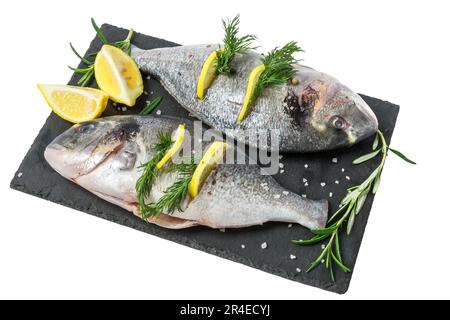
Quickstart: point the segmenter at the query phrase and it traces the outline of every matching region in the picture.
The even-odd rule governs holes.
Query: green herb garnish
[[[269,86],[276,85],[280,85],[286,83],[296,72],[294,65],[298,60],[294,58],[294,54],[298,52],[303,52],[303,50],[299,47],[295,41],[291,41],[283,46],[282,48],[275,48],[266,55],[262,62],[266,66],[264,70],[258,78],[252,98],[254,102],[258,96],[260,96],[264,89]]]
[[[224,74],[228,75],[231,71],[231,63],[236,53],[244,54],[250,49],[255,49],[250,47],[251,43],[258,38],[254,35],[247,35],[242,37],[238,37],[239,27],[239,15],[238,15],[230,21],[229,19],[226,21],[222,20],[223,27],[225,32],[224,43],[224,47],[219,49],[217,52],[217,74]]]
[[[74,68],[69,66],[69,68],[75,72],[84,75],[78,80],[77,84],[83,87],[89,84],[94,74],[94,67],[95,58],[98,52],[92,53],[88,56],[94,59],[93,61],[87,59],[81,56],[75,49],[70,42],[70,47],[74,54],[88,67],[84,68]],[[130,29],[127,37],[123,40],[115,42],[109,42],[104,34],[95,22],[93,18],[91,18],[91,22],[98,36],[102,43],[114,46],[121,49],[129,55],[131,51],[131,39],[133,35],[133,29]]]
[[[306,272],[310,272],[323,262],[330,273],[330,276],[333,282],[335,281],[333,266],[335,264],[346,273],[351,271],[343,262],[340,251],[339,234],[339,230],[345,226],[347,235],[350,234],[355,222],[356,217],[360,212],[370,191],[374,194],[377,192],[379,186],[381,174],[384,166],[387,155],[389,150],[407,162],[413,164],[417,164],[409,159],[400,152],[388,146],[381,131],[378,131],[372,147],[373,151],[354,160],[353,164],[357,165],[372,159],[381,153],[382,157],[380,163],[365,181],[359,185],[348,188],[348,194],[341,200],[339,208],[331,217],[326,228],[310,230],[316,235],[308,240],[293,240],[292,242],[299,245],[313,245],[321,242],[326,239],[329,239],[327,244],[321,253]],[[336,222],[332,223],[340,214],[342,214]],[[381,140],[381,147],[378,146]]]
[[[163,99],[163,97],[161,96],[157,96],[159,97],[156,97],[150,101],[149,102],[145,108],[138,114],[140,115],[147,115],[151,113],[161,102]]]
[[[180,178],[164,192],[164,195],[155,203],[150,205],[153,215],[154,216],[161,213],[171,214],[177,209],[182,211],[181,207],[182,203],[186,197],[188,190],[188,186],[192,178],[192,176],[197,166],[197,164],[194,159],[192,156],[189,163],[173,164],[168,170],[178,172]]]
[[[173,143],[172,139],[170,134],[160,133],[159,136],[159,142],[153,146],[156,152],[156,153],[151,160],[141,165],[140,168],[143,168],[143,172],[137,181],[135,186],[138,198],[139,209],[142,215],[142,218],[145,219],[155,215],[155,213],[151,205],[148,205],[145,201],[150,193],[153,182],[157,175],[157,171],[156,166],[158,162],[162,159]]]

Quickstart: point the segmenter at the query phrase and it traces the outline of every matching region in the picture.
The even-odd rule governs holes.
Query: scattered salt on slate
[[[17,175],[18,178],[22,177],[23,173],[21,172],[20,171]]]
[[[295,255],[291,254],[290,253],[290,258],[291,260],[295,260],[297,257]]]
[[[281,171],[280,169],[280,174],[282,174],[286,171],[283,169]]]
[[[263,249],[266,249],[268,247],[267,242],[263,242],[261,245],[262,250]]]
[[[325,188],[326,184],[325,182],[321,182],[320,184],[323,188],[324,186]]]
[[[301,273],[301,269],[300,268],[296,268],[296,272]]]
[[[336,158],[332,158],[332,162],[334,163],[338,163],[338,159],[335,157]]]
[[[241,248],[244,249],[245,249],[245,245],[243,244],[241,244]]]
[[[156,113],[157,115],[161,115],[162,111],[161,113],[161,110],[157,110]]]

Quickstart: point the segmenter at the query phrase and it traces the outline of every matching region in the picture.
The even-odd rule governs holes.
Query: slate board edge
[[[338,280],[333,284],[315,279],[303,277],[304,271],[300,274],[293,274],[285,271],[285,270],[264,265],[260,265],[256,266],[250,259],[239,256],[231,252],[210,247],[204,244],[193,241],[186,237],[169,235],[166,234],[163,229],[151,233],[143,229],[141,224],[135,223],[130,223],[131,219],[120,220],[111,215],[90,210],[60,201],[51,200],[53,202],[120,224],[150,234],[199,250],[236,262],[291,280],[337,293],[343,294],[348,290],[354,270],[350,274],[350,279],[343,281]],[[23,185],[16,181],[18,173],[23,164],[21,164],[10,184],[10,188],[50,201],[43,195],[29,190]],[[30,149],[25,156],[23,162],[39,142],[42,132],[50,120],[52,114],[50,114],[33,143]],[[397,109],[395,115],[394,123],[395,123],[399,112],[399,106],[383,100],[363,95],[362,96],[388,104]],[[99,38],[95,36],[85,54],[85,58],[95,44],[101,42]],[[357,245],[354,256],[350,258],[356,265],[356,261],[362,241],[362,238]],[[80,76],[74,73],[68,83],[74,85]],[[109,24],[102,24],[102,31],[106,28],[126,30]],[[362,227],[362,233],[363,235],[368,221],[368,218],[360,223]],[[170,43],[170,45],[177,46],[178,44],[159,38],[152,37],[152,38]],[[369,204],[369,211],[370,213],[374,198]],[[80,62],[79,67],[84,67],[84,63]],[[146,35],[139,33],[141,35],[147,37]]]

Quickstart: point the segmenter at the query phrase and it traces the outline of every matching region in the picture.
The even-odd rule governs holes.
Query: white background
[[[450,221],[448,181],[448,148],[450,68],[450,25],[448,1],[231,1],[72,1],[16,1],[2,2],[0,15],[1,33],[1,133],[0,298],[209,298],[295,299],[398,298],[449,298],[449,231]],[[89,18],[94,17],[99,24],[106,22],[184,44],[218,42],[222,39],[221,17],[231,17],[240,12],[242,33],[258,33],[264,51],[291,40],[297,40],[305,50],[305,64],[334,75],[353,90],[401,104],[401,110],[392,144],[418,162],[418,166],[410,166],[392,155],[388,158],[379,192],[373,207],[350,288],[346,295],[341,296],[303,285],[197,251],[9,189],[9,183],[15,171],[50,112],[36,87],[36,83],[66,83],[72,74],[65,66],[78,64],[67,43],[71,41],[84,53],[94,35]]]

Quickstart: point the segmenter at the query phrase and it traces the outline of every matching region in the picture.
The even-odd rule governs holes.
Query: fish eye
[[[95,128],[95,125],[92,123],[85,123],[81,125],[79,129],[79,132],[83,134],[89,134],[93,132]]]
[[[330,120],[331,125],[337,130],[344,130],[347,125],[347,123],[344,118],[343,118],[339,116],[332,116]]]

